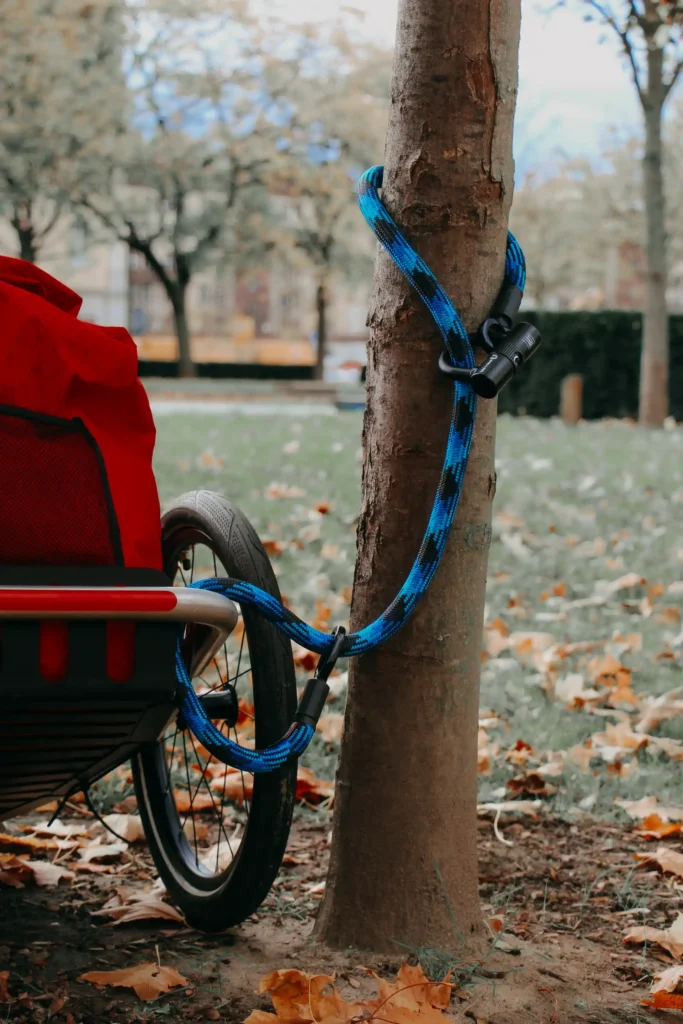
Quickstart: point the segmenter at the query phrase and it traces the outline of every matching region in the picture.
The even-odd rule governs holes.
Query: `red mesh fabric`
[[[105,484],[95,449],[85,433],[69,423],[53,424],[0,412],[0,477],[3,493],[0,503],[0,565],[113,565],[118,561],[112,537],[112,523],[106,497]]]
[[[28,410],[65,421],[81,420],[102,456],[118,527],[125,567],[161,568],[161,539],[159,502],[152,467],[155,430],[147,395],[137,376],[137,345],[124,329],[97,325],[76,319],[82,301],[74,292],[35,266],[13,258],[0,256],[0,407]],[[95,537],[98,551],[108,535],[98,528],[102,521],[101,486],[88,496],[96,467],[82,445],[73,439],[65,443],[75,459],[62,458],[60,475],[65,476],[57,491],[50,493],[32,468],[26,468],[34,483],[24,480],[29,507],[46,506],[39,522],[55,524],[52,532],[62,552],[68,554],[67,565],[90,559]],[[12,507],[3,513],[18,523],[20,503],[11,494],[21,470],[3,451],[0,505],[10,500]],[[50,550],[49,564],[60,561],[55,548]],[[99,557],[100,564],[111,562],[111,558]],[[63,525],[68,535],[59,533]]]

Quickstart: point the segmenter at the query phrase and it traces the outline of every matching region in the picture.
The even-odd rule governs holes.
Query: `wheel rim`
[[[223,885],[238,861],[253,808],[254,778],[252,773],[226,767],[198,742],[179,717],[169,726],[163,739],[157,744],[154,760],[154,773],[161,787],[167,828],[172,836],[182,872],[201,890],[213,890]],[[248,634],[239,606],[239,619],[232,634],[202,675],[191,682],[199,695],[211,692],[233,692],[240,710],[235,725],[219,720],[214,723],[223,734],[243,745],[254,745],[256,728]],[[230,575],[213,549],[209,537],[194,528],[177,536],[167,554],[165,570],[176,586],[187,586],[201,578]]]

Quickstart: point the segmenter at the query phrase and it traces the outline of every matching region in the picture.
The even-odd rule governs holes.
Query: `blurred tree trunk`
[[[383,647],[352,662],[345,729],[337,781],[331,867],[316,935],[331,945],[398,952],[405,947],[465,948],[479,941],[481,925],[477,883],[476,765],[482,626],[492,500],[495,488],[494,455],[495,403],[480,401],[474,442],[455,525],[442,564],[421,606],[401,632]],[[520,0],[400,0],[383,197],[390,211],[454,300],[469,330],[475,328],[488,312],[502,280],[508,215],[513,189],[512,132],[517,80]],[[352,613],[352,628],[360,628],[384,610],[401,585],[419,547],[440,475],[453,397],[451,385],[437,372],[440,338],[426,310],[384,252],[376,268],[368,368],[368,398],[364,429],[365,464]]]
[[[664,99],[663,80],[663,50],[653,48],[648,50],[648,91],[642,98],[646,132],[643,166],[643,173],[647,236],[647,291],[642,344],[639,406],[639,421],[646,426],[660,427],[668,414],[668,378],[669,356],[668,318],[666,297],[667,275],[665,214],[665,203],[662,168],[662,111]]]
[[[316,291],[317,340],[318,345],[315,372],[315,379],[320,380],[324,380],[324,363],[326,351],[327,339],[327,292],[325,283],[321,281],[318,285]]]

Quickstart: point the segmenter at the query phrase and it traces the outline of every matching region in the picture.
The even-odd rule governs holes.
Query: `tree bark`
[[[19,246],[19,258],[30,263],[35,263],[38,258],[38,248],[35,229],[30,214],[30,210],[21,211],[17,205],[15,205],[11,222],[15,230]]]
[[[648,52],[648,89],[644,104],[646,138],[643,162],[647,239],[647,293],[642,342],[639,408],[639,421],[644,426],[661,427],[668,413],[668,378],[669,356],[668,319],[666,300],[667,273],[666,258],[665,203],[662,169],[662,151],[661,128],[663,101],[663,50],[650,48]]]
[[[315,380],[324,380],[324,361],[326,352],[327,336],[327,294],[326,287],[324,282],[320,282],[317,287],[316,294],[317,336],[317,345],[318,343],[315,372]]]
[[[478,945],[481,927],[477,885],[476,761],[482,625],[494,474],[495,403],[480,400],[473,447],[454,529],[441,565],[426,597],[403,630],[383,647],[352,662],[343,742],[337,781],[331,865],[316,935],[330,945],[398,952],[407,947],[467,948]],[[400,0],[386,158],[384,202],[449,292],[469,329],[474,329],[488,312],[502,280],[508,215],[513,189],[512,130],[517,82],[520,0]],[[436,370],[441,340],[428,314],[386,254],[379,256],[371,314],[363,487],[351,626],[358,629],[384,610],[403,581],[419,547],[441,471],[453,395],[451,386]]]
[[[177,283],[172,298],[172,305],[175,331],[178,343],[178,352],[179,360],[178,365],[180,378],[192,378],[196,376],[196,366],[192,358],[190,343],[190,336],[186,305],[186,289]]]

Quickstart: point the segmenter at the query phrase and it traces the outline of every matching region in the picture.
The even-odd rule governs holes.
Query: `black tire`
[[[172,789],[171,777],[176,767],[177,728],[169,765],[167,736],[142,748],[132,763],[138,805],[152,857],[169,892],[191,925],[206,932],[219,931],[243,922],[265,899],[281,866],[291,824],[296,786],[296,765],[286,765],[277,771],[253,776],[253,793],[248,801],[244,772],[242,782],[247,819],[239,848],[225,870],[219,870],[221,834],[231,846],[224,824],[226,808],[231,814],[239,811],[225,803],[225,778],[220,812],[215,808],[218,843],[215,873],[200,865],[191,787],[195,780],[186,766],[194,849],[189,844],[177,806],[178,792]],[[163,569],[172,581],[176,578],[181,554],[192,550],[192,572],[196,550],[211,550],[215,572],[255,584],[280,599],[280,593],[269,559],[253,528],[241,512],[226,499],[209,491],[196,491],[180,497],[162,518]],[[280,739],[292,721],[296,706],[295,674],[290,641],[252,609],[241,609],[243,623],[242,646],[247,641],[250,661],[256,747],[260,748]],[[204,764],[191,740],[196,760],[193,769]],[[231,673],[226,649],[226,679]],[[184,748],[189,735],[180,730]],[[239,660],[236,678],[241,676]]]

